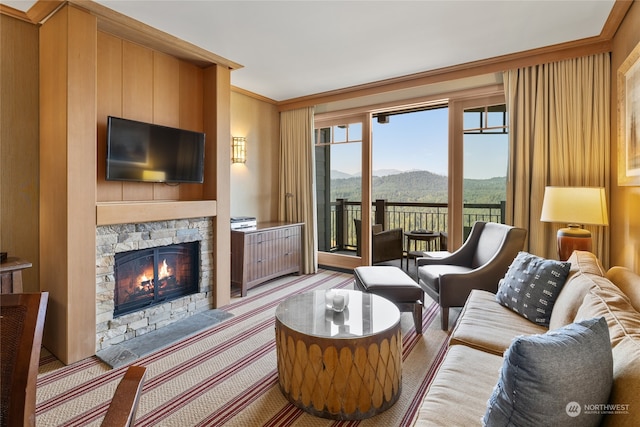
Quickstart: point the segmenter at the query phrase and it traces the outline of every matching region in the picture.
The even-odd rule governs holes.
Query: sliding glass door
[[[316,117],[316,176],[319,264],[353,269],[357,265],[368,265],[371,258],[371,233],[363,233],[359,241],[355,219],[362,219],[361,230],[369,230],[374,223],[385,229],[401,228],[405,231],[431,232],[441,234],[437,244],[415,249],[439,249],[453,251],[463,244],[475,220],[504,222],[508,157],[508,134],[506,109],[501,89],[488,94],[425,102],[411,106],[382,108],[350,116],[331,116],[326,114]]]
[[[371,210],[362,208],[370,203],[370,195],[362,190],[369,185],[370,179],[368,178],[369,162],[363,160],[368,153],[370,128],[363,119],[369,116],[344,117],[336,120],[315,121],[315,154],[317,213],[317,225],[319,262],[330,260],[332,265],[342,266],[346,268],[351,268],[360,264],[355,220],[371,221],[368,217],[363,219],[363,213]],[[367,250],[363,256],[367,257]]]
[[[431,233],[446,233],[448,225],[448,105],[441,102],[437,104],[396,110],[391,110],[374,114],[372,122],[372,193],[376,214],[376,221],[385,229],[402,228],[404,232],[411,231],[427,231]],[[408,250],[439,250],[441,238],[433,241],[415,241]]]

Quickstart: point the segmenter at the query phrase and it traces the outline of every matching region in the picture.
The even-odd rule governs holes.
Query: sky
[[[372,124],[373,142],[373,170],[394,169],[403,171],[416,170],[425,170],[442,175],[448,175],[448,108],[438,109],[390,116],[388,124],[380,124],[374,119]],[[507,167],[507,136],[465,135],[465,145],[464,162],[465,178],[482,179],[506,175]],[[332,147],[332,169],[351,174],[360,174],[361,143],[337,144]]]

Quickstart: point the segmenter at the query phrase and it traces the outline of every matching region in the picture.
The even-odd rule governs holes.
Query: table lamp
[[[559,259],[566,262],[574,250],[592,251],[592,240],[590,231],[583,228],[583,224],[596,225],[608,225],[605,189],[598,187],[545,187],[542,211],[540,221],[551,222],[567,223],[569,227],[559,229],[557,233],[557,244]]]

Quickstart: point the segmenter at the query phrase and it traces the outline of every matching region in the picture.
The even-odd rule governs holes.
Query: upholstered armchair
[[[382,230],[382,225],[376,224],[372,226],[372,264],[398,259],[402,259],[404,255],[403,246],[403,230],[398,228],[387,230]],[[354,219],[356,233],[357,255],[361,255],[361,220]]]
[[[427,294],[441,306],[441,325],[443,330],[448,330],[449,307],[462,307],[472,289],[481,289],[496,293],[499,282],[516,256],[523,248],[527,232],[523,229],[507,225],[489,222],[476,222],[473,226],[468,238],[460,248],[448,256],[439,258],[429,257],[417,259],[419,284]]]

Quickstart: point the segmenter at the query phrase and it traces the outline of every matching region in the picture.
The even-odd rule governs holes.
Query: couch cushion
[[[596,255],[587,251],[574,251],[567,261],[571,264],[571,271],[580,271],[585,273],[603,277],[605,276],[605,270]]]
[[[567,426],[597,426],[603,415],[582,410],[584,404],[601,405],[607,403],[612,384],[613,364],[607,324],[604,318],[597,318],[576,323],[539,335],[517,337],[505,354],[499,380],[488,403],[488,408],[483,420],[486,425],[495,426],[517,425],[524,426],[558,425]],[[578,410],[573,413],[570,408]]]
[[[630,337],[626,337],[617,345],[613,349],[613,375],[614,381],[609,400],[609,404],[614,406],[609,406],[606,411],[602,424],[605,427],[615,426],[620,427],[634,427],[640,425],[640,340]]]
[[[498,374],[502,363],[502,357],[486,353],[463,346],[449,347],[445,358],[430,386],[422,403],[415,426],[465,426],[478,425],[486,409],[487,400],[498,378]]]
[[[547,332],[547,328],[531,322],[509,309],[499,304],[495,298],[495,294],[482,290],[472,290],[459,317],[450,339],[449,345],[464,345],[497,355],[502,356],[504,352],[510,345],[513,339],[520,335],[539,334]]]
[[[590,252],[582,251],[574,251],[568,260],[571,264],[569,275],[555,303],[550,317],[549,328],[553,330],[574,322],[578,310],[587,292],[593,287],[601,285],[605,282],[610,283],[604,276],[605,272],[596,256]]]
[[[627,296],[614,286],[591,289],[585,296],[576,316],[576,320],[588,319],[594,317],[604,317],[608,325],[611,343],[611,346],[614,347],[627,336],[635,337],[636,339],[640,339],[640,314],[632,306]]]
[[[617,266],[612,268],[606,273],[606,277],[612,282],[626,295],[627,295],[632,305],[636,311],[640,311],[640,276],[636,274],[632,271],[624,267]]]
[[[500,284],[496,297],[497,301],[529,320],[539,325],[548,327],[553,306],[566,280],[570,267],[569,263],[546,259],[521,251],[512,262]]]

